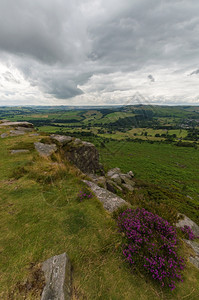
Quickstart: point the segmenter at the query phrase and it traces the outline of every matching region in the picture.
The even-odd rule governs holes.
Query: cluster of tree
[[[183,139],[194,141],[198,141],[199,139],[199,129],[193,128],[195,129],[189,129],[188,132],[187,136]]]

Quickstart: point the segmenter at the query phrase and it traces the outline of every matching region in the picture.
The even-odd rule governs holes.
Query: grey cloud
[[[192,75],[199,74],[199,69],[198,69],[194,71],[189,75]]]
[[[36,0],[32,1],[28,0],[1,0],[0,5],[0,49],[4,51],[22,56],[29,56],[46,64],[53,64],[58,62],[63,63],[70,63],[80,59],[78,57],[83,57],[89,47],[87,37],[85,33],[86,31],[84,19],[77,13],[75,13],[76,6],[74,1],[68,1],[60,0],[55,2],[54,0]]]
[[[150,74],[149,76],[148,74],[148,78],[151,82],[155,82],[155,81],[154,77]]]
[[[48,81],[44,83],[46,84],[42,86],[45,92],[54,96],[59,99],[66,99],[70,98],[83,94],[83,91],[76,86],[75,82],[74,82],[71,80],[66,81],[55,79],[51,79]]]
[[[125,0],[121,1],[109,0],[100,0],[96,1],[90,0],[41,0],[0,0],[0,44],[1,60],[5,62],[9,61],[19,69],[32,86],[37,86],[45,93],[49,94],[58,99],[67,99],[84,93],[79,86],[84,85],[94,75],[100,74],[102,80],[94,87],[102,92],[128,91],[131,86],[131,82],[123,87],[116,81],[103,81],[103,75],[117,76],[118,72],[125,75],[137,71],[148,70],[142,77],[146,78],[146,74],[152,70],[171,68],[182,69],[189,73],[198,62],[199,34],[199,1],[193,0],[169,0],[165,1],[153,0]],[[156,81],[152,74],[147,77],[152,82]],[[12,80],[7,73],[5,80]],[[198,74],[199,69],[190,74]],[[150,84],[151,88],[157,86]]]

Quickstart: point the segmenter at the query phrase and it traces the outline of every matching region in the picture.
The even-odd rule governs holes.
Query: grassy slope
[[[102,163],[107,167],[105,168],[120,167],[124,173],[132,169],[135,172],[136,178],[162,187],[172,191],[173,190],[178,193],[182,193],[186,196],[192,197],[193,199],[186,197],[186,202],[181,202],[180,200],[172,205],[176,206],[178,210],[187,214],[192,218],[199,223],[198,216],[199,192],[199,173],[198,175],[199,164],[198,149],[179,147],[169,144],[157,144],[159,143],[152,144],[144,142],[144,143],[120,141],[120,142],[113,141],[106,144],[106,148],[100,149]]]
[[[73,267],[73,286],[74,294],[73,299],[129,299],[180,299],[184,298],[196,300],[199,293],[199,286],[197,282],[199,278],[199,272],[189,264],[185,276],[185,282],[179,285],[174,292],[167,292],[163,291],[144,278],[137,272],[130,272],[122,257],[119,245],[120,238],[116,230],[115,221],[106,213],[96,198],[79,203],[77,199],[77,193],[83,187],[77,171],[66,163],[65,165],[58,159],[58,163],[48,160],[40,159],[33,149],[29,154],[10,155],[9,150],[15,147],[20,140],[22,146],[30,148],[30,143],[39,138],[26,136],[20,137],[12,137],[0,140],[0,203],[1,209],[0,224],[1,228],[0,241],[0,253],[1,257],[0,264],[1,275],[0,294],[0,299],[8,299],[8,293],[13,290],[16,295],[12,298],[17,300],[24,299],[24,294],[18,294],[16,287],[17,281],[24,282],[28,275],[28,268],[31,263],[39,263],[52,256],[66,251],[71,259]],[[39,299],[38,295],[34,296],[30,293],[26,295],[26,299]]]

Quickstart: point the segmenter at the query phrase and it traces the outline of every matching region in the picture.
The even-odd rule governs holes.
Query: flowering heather
[[[184,233],[185,237],[186,238],[190,240],[194,240],[195,238],[199,238],[195,236],[192,230],[189,226],[185,225],[184,227],[181,227],[182,232]]]
[[[85,199],[89,199],[93,197],[92,193],[91,193],[88,191],[84,190],[80,190],[77,197],[80,202],[81,202]]]
[[[124,233],[126,238],[126,243],[123,249],[123,253],[129,263],[137,266],[141,268],[141,270],[145,271],[152,276],[152,278],[158,282],[163,286],[167,286],[174,290],[176,281],[182,281],[182,277],[181,273],[185,266],[183,259],[177,255],[178,245],[177,233],[175,228],[162,218],[142,208],[133,210],[129,208],[119,215],[118,220],[118,224],[120,231]]]

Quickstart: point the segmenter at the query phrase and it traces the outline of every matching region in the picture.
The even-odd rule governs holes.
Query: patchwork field
[[[151,108],[127,108],[108,109],[68,110],[61,108],[13,108],[0,110],[0,118],[18,121],[33,121],[39,135],[34,137],[27,134],[23,136],[0,138],[0,224],[1,228],[0,241],[0,298],[5,300],[38,299],[42,284],[42,277],[35,279],[35,272],[42,262],[53,255],[67,252],[73,265],[73,300],[81,299],[150,300],[157,299],[169,300],[184,299],[197,300],[199,293],[199,271],[188,262],[184,274],[184,282],[178,284],[174,291],[159,287],[137,269],[130,269],[122,254],[122,240],[113,217],[105,212],[100,202],[94,197],[80,202],[78,198],[79,191],[85,188],[81,180],[82,176],[74,167],[58,155],[48,159],[41,159],[34,149],[33,142],[45,138],[46,134],[57,132],[78,137],[96,144],[100,154],[100,159],[106,170],[115,167],[121,168],[122,172],[133,171],[135,175],[136,187],[134,193],[126,193],[123,197],[134,207],[143,207],[171,221],[176,217],[176,212],[184,213],[199,224],[199,182],[198,127],[197,123],[198,113],[196,108],[176,108],[171,112],[171,108],[157,108],[152,112],[156,115],[151,119],[145,114],[151,114]],[[29,149],[30,152],[11,155],[10,149]],[[181,251],[187,260],[189,250],[183,245]],[[27,290],[27,279],[31,281],[33,289]],[[0,134],[9,131],[9,129],[0,129]],[[135,116],[139,115],[140,110],[143,116],[135,120]]]

